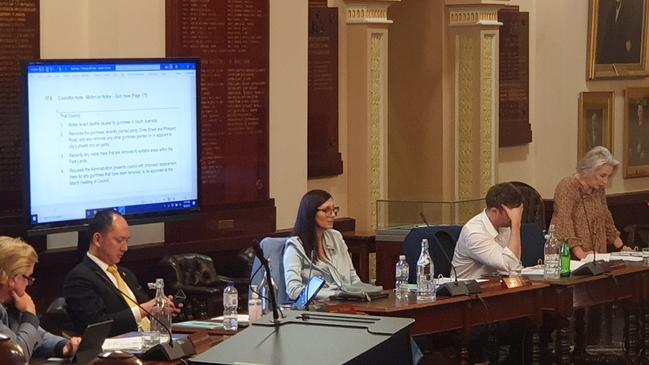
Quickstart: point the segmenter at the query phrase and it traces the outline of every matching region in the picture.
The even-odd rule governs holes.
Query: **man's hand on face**
[[[520,226],[522,219],[523,208],[523,204],[521,204],[517,207],[510,208],[505,205],[502,205],[502,207],[505,211],[512,223],[512,226],[516,225]]]

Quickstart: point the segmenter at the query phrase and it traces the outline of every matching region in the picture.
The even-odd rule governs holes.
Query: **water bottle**
[[[249,320],[251,323],[261,318],[262,314],[262,307],[261,300],[258,293],[258,289],[256,285],[251,285],[251,297],[248,302],[248,310]]]
[[[229,331],[236,331],[238,328],[238,315],[237,311],[238,303],[238,292],[233,283],[228,283],[228,286],[224,289],[223,294],[223,305],[224,309],[223,320],[223,324],[224,330]]]
[[[156,332],[160,334],[160,342],[163,343],[169,341],[169,331],[171,328],[172,309],[164,292],[164,280],[160,278],[157,278],[155,284],[156,294],[154,300],[154,304],[150,312],[155,319],[151,319],[151,331]]]
[[[409,270],[409,266],[406,260],[406,255],[400,255],[399,260],[396,264],[396,276],[395,292],[397,299],[406,299],[408,296],[408,288]]]
[[[548,234],[546,236],[546,241],[544,247],[544,279],[558,279],[560,276],[560,260],[559,256],[560,246],[558,241],[555,235],[555,227],[552,223],[549,228]]]
[[[567,240],[563,242],[560,253],[560,260],[561,264],[560,271],[560,277],[569,277],[571,273],[570,266],[571,251]]]
[[[436,295],[435,291],[434,272],[433,263],[429,254],[428,243],[427,239],[422,239],[421,250],[420,256],[417,262],[417,300],[434,300]]]

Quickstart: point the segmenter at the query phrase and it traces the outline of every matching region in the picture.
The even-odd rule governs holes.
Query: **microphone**
[[[195,354],[195,349],[192,343],[187,340],[178,340],[175,347],[170,328],[167,326],[145,309],[125,292],[116,287],[112,281],[98,271],[94,271],[109,287],[130,300],[137,305],[138,308],[163,327],[169,336],[168,342],[162,343],[155,345],[137,357],[139,357],[145,360],[174,360]]]
[[[308,293],[309,293],[308,289],[310,284],[313,266],[315,249],[313,246],[311,250],[309,273],[306,287],[304,288],[306,301],[305,303],[304,310],[309,311],[309,297]]]
[[[573,275],[584,275],[593,276],[601,274],[610,272],[609,264],[603,261],[597,262],[596,257],[597,248],[594,246],[593,253],[593,260],[590,262],[584,264],[572,272]],[[589,234],[589,238],[592,243],[593,237],[587,212],[585,204],[584,195],[580,190],[580,196],[585,217],[587,222],[587,226]]]
[[[266,280],[268,284],[269,288],[269,293],[272,311],[273,311],[273,322],[278,325],[280,316],[275,293],[275,288],[273,284],[270,268],[268,261],[264,255],[261,246],[257,240],[253,240],[253,248],[257,257],[264,268],[266,273]]]
[[[451,267],[452,270],[455,277],[453,282],[448,282],[440,285],[439,284],[435,294],[442,296],[455,296],[475,294],[479,294],[481,290],[479,283],[475,280],[467,280],[459,281],[458,278],[456,268],[435,236],[433,240],[442,253],[444,257]],[[427,227],[431,227],[422,211],[419,214],[422,221]]]

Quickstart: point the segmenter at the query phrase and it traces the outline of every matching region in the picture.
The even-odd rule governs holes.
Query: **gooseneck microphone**
[[[280,319],[279,310],[277,304],[277,300],[275,292],[275,288],[273,284],[270,268],[268,261],[264,255],[263,250],[257,240],[254,240],[253,244],[253,248],[257,257],[264,268],[266,273],[266,280],[269,287],[269,293],[272,311],[273,311],[273,321],[275,324],[279,323],[279,317]]]
[[[610,268],[607,262],[602,261],[598,262],[596,258],[597,247],[593,247],[593,260],[584,264],[572,272],[573,275],[590,275],[592,276],[610,272]],[[589,239],[592,243],[593,239],[593,235],[591,229],[590,223],[586,207],[583,192],[579,191],[580,196],[584,214],[586,221],[589,234]]]
[[[305,296],[306,300],[304,308],[304,310],[309,311],[309,307],[310,301],[308,300],[309,296],[309,291],[308,291],[311,279],[313,266],[314,264],[314,260],[315,248],[313,247],[312,246],[310,260],[309,273],[307,283],[304,289],[306,295]]]
[[[435,236],[433,240],[452,269],[454,276],[454,282],[448,282],[438,286],[435,294],[442,296],[455,296],[475,294],[479,294],[481,290],[479,283],[475,280],[467,280],[459,281],[456,268],[437,239]],[[427,227],[431,227],[422,211],[419,214],[422,221]]]
[[[162,326],[169,335],[169,339],[167,342],[158,344],[153,346],[140,355],[137,356],[145,360],[174,360],[195,354],[195,349],[192,343],[188,340],[179,340],[175,346],[170,328],[141,306],[136,300],[126,293],[115,286],[113,282],[98,271],[94,271],[106,284],[116,292],[127,298],[131,301],[148,316]]]

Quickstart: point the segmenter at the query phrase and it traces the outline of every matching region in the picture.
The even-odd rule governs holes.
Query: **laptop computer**
[[[83,334],[77,351],[74,357],[54,361],[51,359],[43,365],[64,364],[86,365],[95,359],[98,354],[102,352],[102,346],[104,341],[108,336],[112,326],[113,320],[102,321],[87,326]]]

